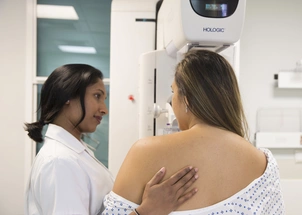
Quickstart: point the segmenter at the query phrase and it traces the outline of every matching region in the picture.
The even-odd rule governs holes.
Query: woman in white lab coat
[[[30,138],[37,142],[43,142],[42,129],[44,125],[48,125],[43,146],[37,155],[33,163],[26,191],[25,214],[38,214],[42,215],[62,214],[66,215],[77,214],[100,214],[103,210],[103,197],[110,192],[113,186],[114,180],[107,168],[95,158],[94,154],[81,139],[81,134],[93,132],[101,122],[104,115],[108,113],[105,101],[107,94],[103,81],[103,75],[98,69],[84,64],[69,64],[58,68],[50,75],[42,87],[40,107],[41,115],[38,122],[26,123],[26,129]],[[196,179],[196,170],[191,167],[185,167],[171,178],[163,183],[159,184],[166,170],[162,169],[147,183],[145,195],[142,199],[143,203],[139,209],[144,214],[166,214],[176,208],[195,194],[195,189],[187,190]],[[157,205],[160,209],[154,210],[153,205]]]

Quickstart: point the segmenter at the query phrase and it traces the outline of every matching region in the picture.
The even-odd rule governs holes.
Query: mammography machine
[[[170,105],[171,87],[175,67],[185,52],[192,48],[200,48],[213,50],[224,56],[231,63],[238,75],[239,67],[239,40],[243,26],[246,0],[169,0],[159,1],[151,0],[147,1],[137,0],[112,0],[111,29],[110,97],[109,118],[109,169],[116,174],[127,152],[135,141],[143,137],[163,134],[168,124],[177,125]]]
[[[209,49],[219,53],[228,48],[232,49],[235,43],[239,40],[242,29],[244,19],[245,1],[225,1],[194,0],[189,1],[175,0],[164,0],[159,10],[157,22],[157,50],[142,55],[140,60],[139,85],[140,104],[139,107],[139,138],[155,135],[163,134],[177,129],[177,123],[173,114],[169,101],[171,94],[171,85],[176,64],[190,48]],[[234,65],[234,55],[228,56],[229,60]]]

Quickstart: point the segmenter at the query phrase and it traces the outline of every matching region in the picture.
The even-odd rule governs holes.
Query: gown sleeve
[[[111,191],[110,193],[105,196],[104,201],[105,210],[103,211],[102,215],[126,215],[130,214],[133,210],[139,206],[139,205],[128,200]]]

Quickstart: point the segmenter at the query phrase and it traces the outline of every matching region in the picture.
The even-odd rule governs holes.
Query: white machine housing
[[[165,129],[170,129],[171,125],[177,124],[174,114],[170,105],[171,91],[170,87],[173,81],[176,64],[182,59],[184,53],[193,48],[198,48],[209,49],[221,53],[227,53],[225,57],[228,59],[233,66],[237,63],[235,59],[239,56],[235,44],[239,40],[243,25],[245,6],[245,1],[231,1],[223,0],[219,1],[202,0],[198,1],[178,0],[164,0],[158,13],[157,44],[157,50],[143,54],[140,59],[139,88],[139,139],[148,136],[165,134]],[[196,5],[200,7],[205,8],[210,6],[217,9],[213,15],[213,8],[209,13],[204,10],[202,14],[197,12]],[[230,1],[235,9],[228,12],[227,8],[230,8],[229,3]],[[222,14],[222,8],[226,9]],[[228,52],[222,52],[228,48]],[[195,1],[195,9],[193,3]]]
[[[218,47],[231,45],[237,42],[240,38],[243,26],[245,13],[246,4],[246,0],[221,0],[217,1],[209,0],[164,0],[159,10],[157,25],[157,49],[165,48],[168,54],[175,57],[175,53],[180,50],[188,44],[199,45],[207,47]]]

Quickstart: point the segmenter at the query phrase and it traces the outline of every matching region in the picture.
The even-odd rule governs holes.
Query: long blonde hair
[[[222,128],[235,133],[247,139],[249,138],[248,131],[248,127],[244,113],[237,80],[233,69],[226,59],[217,53],[207,50],[194,50],[194,49],[185,54],[185,58],[176,66],[175,82],[178,87],[179,93],[187,104],[189,110],[198,118],[210,125]]]

